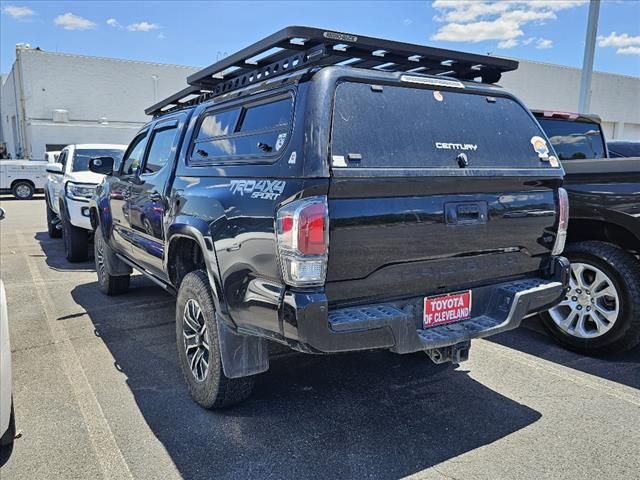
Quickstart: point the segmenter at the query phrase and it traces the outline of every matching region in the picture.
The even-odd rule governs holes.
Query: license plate
[[[424,297],[424,304],[423,327],[428,328],[464,320],[469,319],[471,315],[472,295],[472,291],[461,292],[429,297]]]

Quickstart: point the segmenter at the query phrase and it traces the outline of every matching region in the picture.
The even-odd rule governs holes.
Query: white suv
[[[48,231],[50,237],[55,239],[63,235],[66,258],[72,262],[87,260],[88,252],[89,234],[92,230],[89,217],[89,200],[93,195],[95,188],[102,180],[104,176],[89,171],[89,160],[98,157],[112,157],[117,166],[126,148],[126,145],[107,144],[79,144],[66,146],[61,152],[56,162],[47,165],[48,178],[45,189]]]

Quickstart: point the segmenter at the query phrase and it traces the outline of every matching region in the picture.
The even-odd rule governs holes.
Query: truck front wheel
[[[214,303],[210,286],[206,273],[199,269],[187,274],[180,285],[176,306],[176,328],[177,346],[180,365],[192,397],[201,406],[210,410],[234,405],[248,398],[252,392],[254,381],[253,377],[229,378],[225,376],[222,365]]]
[[[598,241],[586,241],[569,245],[563,254],[571,261],[571,275],[569,288],[563,301],[557,306],[542,315],[545,327],[555,339],[564,346],[580,353],[594,355],[625,351],[640,343],[640,262],[631,254],[612,244]]]

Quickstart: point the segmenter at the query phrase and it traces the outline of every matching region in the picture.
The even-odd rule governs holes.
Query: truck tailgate
[[[327,291],[331,303],[372,298],[393,298],[466,288],[503,278],[515,277],[540,270],[548,262],[556,219],[555,194],[551,184],[544,188],[545,181],[533,182],[531,178],[458,179],[412,178],[410,185],[387,178],[374,179],[332,178],[329,195],[330,229],[330,249],[327,279]],[[454,193],[445,185],[456,185]]]

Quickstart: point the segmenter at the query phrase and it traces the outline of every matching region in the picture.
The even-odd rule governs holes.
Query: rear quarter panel
[[[192,116],[179,157],[169,200],[171,206],[167,246],[180,235],[201,238],[209,265],[223,315],[243,331],[282,334],[278,316],[278,308],[285,287],[281,279],[277,255],[275,232],[275,215],[280,206],[302,196],[326,194],[328,190],[328,178],[310,178],[305,172],[305,145],[303,116],[297,113],[304,107],[303,94],[298,90],[291,135],[289,140],[278,156],[267,162],[247,162],[199,164],[190,163],[188,157],[192,141],[199,119],[208,105],[199,106]]]

